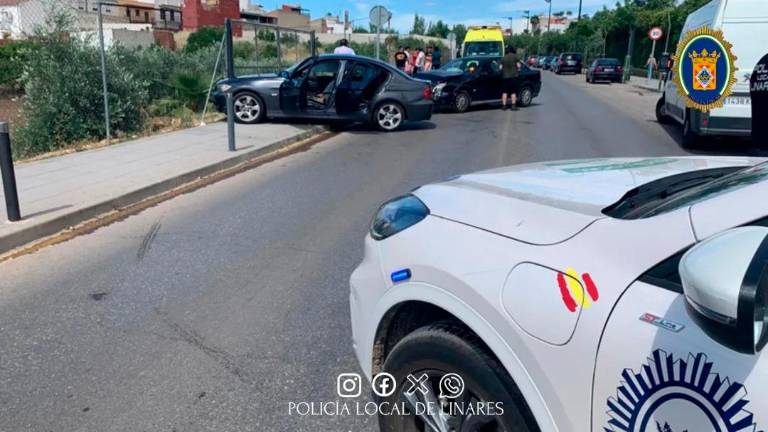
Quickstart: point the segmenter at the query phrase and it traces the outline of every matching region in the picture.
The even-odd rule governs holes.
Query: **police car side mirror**
[[[690,315],[710,337],[725,346],[741,353],[756,354],[768,343],[768,228],[754,226],[737,228],[718,234],[695,245],[683,255],[679,267],[687,308]]]

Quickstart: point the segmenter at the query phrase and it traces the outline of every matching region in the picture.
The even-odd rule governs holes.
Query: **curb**
[[[69,213],[34,225],[0,238],[0,256],[17,248],[47,237],[96,217],[140,202],[146,199],[177,188],[193,181],[236,166],[278,151],[295,143],[309,139],[329,130],[323,126],[313,126],[308,130],[257,149],[251,150],[222,161],[217,162],[161,181],[83,208],[76,209]]]
[[[630,80],[630,84],[636,88],[646,91],[652,92],[655,93],[663,93],[663,86],[661,91],[656,88],[653,88],[641,85],[642,84],[632,83]]]

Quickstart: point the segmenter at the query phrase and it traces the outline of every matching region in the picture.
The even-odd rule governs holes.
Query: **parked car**
[[[546,69],[552,71],[554,71],[557,64],[558,58],[557,56],[554,56],[550,57],[546,65],[547,65]]]
[[[532,55],[530,56],[529,56],[526,62],[526,64],[530,67],[536,67],[538,63],[538,58],[536,55]]]
[[[422,187],[382,205],[373,218],[365,240],[364,257],[350,277],[350,302],[353,348],[362,371],[389,406],[404,402],[406,410],[378,416],[381,431],[762,431],[768,421],[768,177],[768,162],[744,157],[668,157],[576,160],[535,163],[464,175]]]
[[[594,83],[597,81],[606,81],[619,83],[622,82],[623,74],[623,68],[618,60],[614,58],[599,58],[594,60],[587,70],[585,77],[586,81],[590,83]]]
[[[262,122],[269,118],[284,117],[369,122],[384,131],[395,131],[406,121],[418,121],[430,119],[433,107],[430,83],[412,78],[386,63],[366,57],[345,55],[323,55],[309,58],[278,74],[251,75],[218,81],[212,97],[218,110],[226,113],[226,92],[233,93],[235,117],[238,122],[250,124]]]
[[[537,67],[544,69],[548,60],[548,56],[539,56],[537,60]]]
[[[445,64],[441,69],[417,74],[417,78],[430,81],[433,86],[432,95],[434,102],[438,108],[447,108],[457,112],[464,112],[471,106],[475,105],[500,102],[501,98],[502,76],[500,68],[501,57],[478,56],[455,59]],[[520,89],[518,93],[518,106],[525,107],[531,104],[533,98],[537,97],[541,88],[541,73],[523,64],[520,70]]]
[[[764,41],[768,32],[768,2],[760,0],[749,0],[735,1],[715,0],[690,14],[687,18],[681,34],[706,26],[723,32],[724,38],[733,45],[733,51],[736,56],[735,65],[738,70],[736,74],[737,81],[734,85],[731,96],[727,97],[723,107],[704,112],[687,107],[684,99],[680,94],[674,79],[669,79],[666,84],[663,95],[657,103],[656,115],[659,122],[666,123],[674,122],[682,125],[683,133],[682,146],[687,147],[695,147],[701,136],[717,136],[750,137],[752,128],[752,113],[749,81],[755,66],[766,51]],[[754,143],[762,146],[766,143]],[[672,74],[676,73],[673,66]]]
[[[563,53],[559,55],[554,66],[554,73],[559,74],[570,72],[577,74],[581,74],[582,70],[582,53],[572,53]]]

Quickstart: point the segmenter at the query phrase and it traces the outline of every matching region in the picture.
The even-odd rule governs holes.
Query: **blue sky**
[[[392,26],[401,32],[407,32],[412,26],[414,13],[427,17],[427,21],[440,19],[451,24],[459,23],[468,24],[507,23],[507,16],[521,16],[523,10],[530,10],[534,13],[547,11],[548,5],[544,0],[503,0],[499,1],[485,0],[365,0],[361,1],[339,0],[286,0],[285,3],[299,3],[305,8],[309,9],[313,19],[328,12],[341,15],[344,10],[349,10],[351,19],[362,19],[354,23],[367,26],[367,15],[372,6],[380,4],[388,8],[393,14]],[[617,0],[583,0],[583,13],[591,14],[604,6],[613,7]],[[575,16],[578,9],[578,0],[553,0],[552,12],[571,10]],[[268,11],[278,7],[284,1],[276,0],[251,0],[262,4]]]

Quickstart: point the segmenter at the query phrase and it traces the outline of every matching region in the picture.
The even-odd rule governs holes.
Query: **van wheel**
[[[687,149],[691,149],[696,148],[699,143],[700,137],[693,130],[690,118],[691,118],[691,114],[690,110],[686,110],[683,126],[682,147]]]
[[[397,390],[391,395],[378,401],[388,402],[389,406],[400,405],[405,407],[404,414],[379,415],[379,423],[381,432],[470,431],[475,432],[506,431],[534,432],[539,430],[531,413],[515,384],[497,360],[488,354],[482,343],[476,336],[465,329],[450,322],[440,322],[420,328],[399,341],[385,360],[384,371],[394,376]],[[440,397],[440,380],[450,372],[459,376],[456,387],[463,390],[452,397]],[[425,384],[409,394],[412,381],[408,380],[409,375]],[[495,415],[488,412],[480,413],[479,406],[493,407]],[[460,412],[450,407],[464,407]],[[499,407],[503,408],[503,414],[498,411]],[[474,410],[466,409],[473,405]]]
[[[661,97],[657,102],[655,110],[655,114],[658,122],[661,124],[670,124],[670,119],[666,112],[666,107],[665,98]]]

